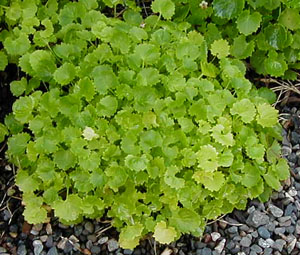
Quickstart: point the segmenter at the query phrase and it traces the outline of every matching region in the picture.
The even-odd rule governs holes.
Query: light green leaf
[[[225,179],[224,174],[218,171],[214,172],[205,172],[201,170],[199,170],[194,173],[193,178],[196,182],[204,185],[205,187],[206,188],[211,191],[217,191],[221,189],[225,182]]]
[[[153,11],[154,12],[156,13],[157,12],[161,14],[165,19],[171,19],[171,18],[175,13],[175,4],[170,0],[154,0],[152,3],[151,7]]]
[[[271,127],[277,124],[278,122],[278,110],[277,110],[270,105],[265,103],[264,104],[260,104],[257,106],[257,110],[258,114],[257,113],[256,119],[257,123],[264,127]]]
[[[21,96],[25,91],[27,86],[27,79],[24,77],[22,77],[20,81],[15,80],[10,83],[10,89],[13,95],[17,97]]]
[[[56,82],[62,85],[66,85],[68,84],[75,78],[76,74],[75,66],[73,64],[69,63],[65,63],[57,69],[56,70],[53,75],[54,78]]]
[[[125,166],[127,166],[130,170],[139,171],[145,170],[147,166],[148,160],[146,157],[147,156],[143,154],[142,156],[138,156],[130,155],[126,156],[125,161]]]
[[[177,238],[177,233],[174,227],[167,227],[166,222],[162,221],[156,224],[154,231],[154,235],[155,240],[162,244],[168,244],[175,240],[176,236]]]
[[[250,14],[250,12],[249,10],[245,10],[240,14],[238,19],[237,20],[237,27],[240,32],[241,33],[245,35],[249,35],[255,32],[256,32],[260,25],[262,18],[261,14],[259,12],[255,12]]]
[[[68,170],[70,168],[74,167],[76,163],[76,159],[74,155],[68,150],[59,150],[61,151],[57,151],[54,155],[54,161],[59,168],[64,170]]]
[[[204,170],[206,172],[210,172],[215,171],[218,167],[218,163],[217,159],[218,155],[217,150],[211,145],[203,145],[198,152],[198,160],[199,164],[198,166]]]
[[[215,56],[219,58],[219,59],[227,57],[229,54],[230,49],[229,45],[227,41],[223,39],[219,39],[214,41],[211,46],[211,53]]]
[[[243,35],[239,35],[241,36],[236,37],[232,46],[231,47],[231,55],[239,59],[244,59],[251,56],[253,51],[254,51],[255,45],[254,41],[250,41],[249,44],[246,40],[246,37]]]
[[[66,222],[72,222],[78,220],[78,219],[81,215],[82,211],[82,200],[79,196],[75,194],[70,194],[72,195],[68,195],[67,199],[63,201],[64,200],[59,200],[54,202],[53,204],[54,212],[55,216]]]
[[[136,223],[135,225],[131,226],[127,226],[121,229],[119,239],[120,246],[124,249],[134,249],[139,243],[144,227],[142,224]]]
[[[249,123],[254,120],[254,118],[256,114],[256,110],[254,105],[249,99],[245,98],[233,104],[232,108],[230,110],[231,114],[240,116],[243,122],[245,123]]]
[[[15,135],[14,135],[8,139],[8,151],[11,155],[16,156],[22,155],[24,153],[28,143],[30,139],[30,135],[26,133],[19,133]]]

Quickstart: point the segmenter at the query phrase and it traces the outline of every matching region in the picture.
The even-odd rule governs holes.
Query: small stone
[[[112,252],[118,249],[119,247],[119,243],[114,239],[110,239],[110,241],[109,239],[107,243],[108,251],[111,252]]]
[[[212,255],[212,250],[210,248],[206,247],[202,249],[202,255]]]
[[[292,152],[292,148],[288,146],[282,146],[281,153],[282,151],[282,156],[285,157],[289,156]]]
[[[131,255],[133,252],[133,250],[128,249],[124,249],[123,253],[125,254],[123,255]]]
[[[17,255],[26,255],[27,254],[27,250],[25,245],[23,244],[19,246],[17,250]],[[7,251],[5,249],[5,251],[3,253]]]
[[[238,230],[237,226],[233,226],[227,229],[227,231],[228,233],[233,234],[237,233],[238,231]]]
[[[272,255],[273,251],[273,249],[271,248],[266,248],[264,251],[263,255]]]
[[[228,250],[232,250],[235,246],[235,242],[231,240],[227,242],[226,247]]]
[[[57,245],[57,248],[63,250],[64,250],[64,249],[66,245],[66,241],[67,243],[68,239],[63,237],[59,242]]]
[[[93,233],[94,231],[94,225],[89,221],[87,221],[84,226],[85,230],[86,230],[90,233]]]
[[[272,246],[272,248],[281,252],[283,248],[286,243],[286,241],[282,239],[277,239]]]
[[[225,221],[220,220],[219,223],[218,223],[221,228],[224,229],[227,227],[227,222]]]
[[[47,251],[47,255],[58,255],[57,249],[54,245],[54,247],[50,248],[48,252]]]
[[[75,236],[80,236],[83,230],[83,226],[81,225],[78,225],[74,226],[74,232]]]
[[[79,240],[76,236],[72,235],[69,237],[69,240],[72,244],[80,242],[79,241]]]
[[[261,253],[263,251],[261,247],[256,244],[253,244],[250,248],[251,250],[257,253]]]
[[[91,247],[91,252],[95,254],[100,254],[101,250],[102,249],[98,246],[95,246],[95,245]]]
[[[89,235],[88,234],[87,239],[93,241],[91,242],[96,242],[97,240],[97,239],[96,235]]]
[[[250,247],[251,243],[251,239],[247,236],[245,237],[243,237],[240,242],[241,246],[246,247]]]
[[[47,223],[46,228],[46,232],[48,235],[52,235],[52,227],[50,223]]]
[[[40,254],[43,250],[43,245],[41,241],[39,240],[34,240],[33,243],[34,251],[34,255],[40,255]]]
[[[268,242],[265,240],[261,238],[258,240],[258,245],[263,248],[266,249],[264,248],[269,248],[270,246],[269,242]]]
[[[40,239],[42,242],[46,242],[48,238],[48,236],[47,235],[44,235],[40,236]]]
[[[217,246],[215,247],[215,251],[219,252],[220,254],[222,252],[224,248],[226,243],[226,239],[222,239],[224,240],[221,240]]]
[[[68,253],[72,251],[73,249],[73,244],[68,241],[65,243],[65,245],[64,250],[63,248],[64,253]]]
[[[236,255],[246,255],[246,253],[244,252],[238,252],[238,254]]]
[[[258,237],[258,233],[259,232],[255,231],[251,233],[251,235],[253,238],[257,238]]]
[[[293,204],[289,204],[285,209],[284,214],[284,216],[291,216],[295,209],[294,205]]]
[[[262,225],[264,225],[268,223],[269,222],[269,218],[266,214],[261,212],[257,210],[256,210],[250,214],[247,219],[247,224],[251,226],[256,228]]]
[[[289,195],[293,197],[295,197],[297,194],[297,189],[296,191],[295,187],[291,187],[288,192]]]
[[[261,237],[265,239],[270,238],[271,235],[269,231],[264,226],[260,226],[262,227],[259,227],[257,231],[258,231],[258,233]]]
[[[40,232],[42,230],[43,226],[43,224],[36,224],[32,226],[32,229],[38,232]]]
[[[295,232],[295,228],[292,224],[291,226],[286,227],[286,232],[290,234],[293,234]]]
[[[92,241],[90,240],[89,239],[86,243],[86,248],[88,248],[90,250],[93,245]]]
[[[105,244],[108,240],[109,239],[106,235],[105,237],[103,237],[98,240],[98,244],[103,245],[101,244]]]
[[[283,211],[281,209],[274,205],[270,204],[268,208],[271,213],[273,216],[278,218],[282,216],[283,215]]]
[[[198,249],[201,249],[205,247],[206,245],[204,242],[198,241],[195,243],[195,247]]]
[[[278,235],[279,234],[284,234],[285,232],[285,228],[283,227],[277,227],[279,228],[275,228],[274,233]]]
[[[291,220],[290,220],[283,222],[279,223],[279,226],[282,227],[289,227],[291,224]]]
[[[212,241],[216,242],[214,241],[217,241],[221,236],[221,234],[217,232],[213,232],[211,233]]]
[[[48,236],[47,240],[46,241],[45,245],[47,248],[51,248],[53,245],[53,237],[52,236]]]
[[[288,245],[287,248],[288,254],[289,254],[294,250],[297,240],[295,237]]]
[[[59,222],[58,227],[65,230],[69,228],[70,227],[62,223],[60,223]]]

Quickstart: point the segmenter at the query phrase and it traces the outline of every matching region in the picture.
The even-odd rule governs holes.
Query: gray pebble
[[[237,226],[231,226],[233,227],[229,227],[227,230],[228,233],[233,234],[237,233],[238,231],[238,230]]]
[[[257,231],[253,231],[251,234],[251,235],[253,238],[257,238],[258,236],[258,232]]]
[[[271,213],[273,216],[278,218],[282,216],[283,215],[283,211],[281,209],[274,205],[270,204],[268,208]]]
[[[296,209],[293,204],[289,204],[286,208],[284,212],[284,216],[291,216],[292,214],[295,210]]]
[[[106,236],[103,237],[98,240],[98,244],[103,245],[101,244],[105,244],[108,240],[109,238]]]
[[[109,241],[108,239],[107,245],[109,252],[112,252],[118,249],[119,247],[119,246],[118,242],[114,239],[110,239]]]
[[[39,240],[34,240],[33,243],[34,251],[34,255],[40,255],[43,250],[43,245],[41,241]]]
[[[101,250],[102,249],[98,246],[95,246],[95,245],[91,247],[91,252],[95,254],[100,254]]]
[[[206,244],[200,241],[198,241],[195,243],[195,247],[198,249],[201,249],[207,246],[206,245]]]
[[[258,245],[263,248],[266,249],[264,248],[269,248],[271,246],[270,243],[265,240],[261,238],[258,240]]]
[[[53,245],[53,237],[52,236],[48,236],[47,240],[46,241],[45,245],[47,248],[51,248]]]
[[[266,239],[270,238],[271,235],[269,231],[264,226],[260,226],[262,227],[259,227],[257,231],[258,231],[258,233],[262,238]]]
[[[246,247],[250,247],[251,243],[251,239],[247,236],[245,237],[243,237],[240,242],[241,246]]]
[[[226,247],[229,251],[230,250],[234,248],[235,246],[235,242],[234,242],[231,240],[227,242]]]
[[[266,248],[264,251],[263,255],[272,255],[273,251],[273,249],[271,248]]]
[[[278,235],[279,234],[284,234],[285,232],[285,228],[283,227],[277,227],[279,228],[275,228],[274,233]]]
[[[220,253],[222,252],[224,248],[226,243],[226,239],[222,239],[224,240],[221,240],[215,248],[215,252],[216,250],[219,254]]]
[[[86,229],[89,233],[93,233],[94,231],[94,225],[89,221],[87,221],[84,225],[85,231]]]
[[[282,239],[277,239],[272,246],[272,248],[281,252],[283,248],[286,243],[286,241]]]
[[[286,216],[278,218],[279,223],[282,223],[287,221],[291,219],[291,216]]]
[[[128,249],[124,249],[123,253],[125,254],[123,255],[131,255],[133,252],[133,250]]]
[[[202,255],[212,255],[212,250],[210,248],[206,247],[202,249]]]
[[[279,223],[279,226],[283,227],[287,227],[291,225],[292,223],[292,221],[291,220],[287,220],[287,221]]]
[[[282,156],[285,157],[289,156],[292,152],[292,148],[288,146],[282,146],[281,153],[282,151]]]
[[[253,251],[252,252],[251,250],[249,255],[257,255],[257,253]]]
[[[268,223],[269,222],[269,218],[266,214],[261,212],[257,210],[253,212],[248,216],[246,223],[251,226],[256,228],[262,225],[264,225]]]
[[[68,240],[65,244],[64,250],[63,248],[64,253],[68,253],[72,251],[73,250],[73,246]]]
[[[26,255],[27,254],[27,250],[25,245],[23,244],[19,246],[17,250],[17,255]],[[4,252],[3,253],[7,251],[3,248],[5,250],[0,253]]]
[[[288,254],[289,254],[294,250],[297,240],[295,237],[289,244],[288,243],[287,250]]]
[[[87,239],[93,242],[96,242],[97,240],[97,239],[96,235],[89,235],[88,234]]]
[[[50,248],[48,252],[47,251],[47,255],[58,255],[57,249],[54,245],[54,247]]]
[[[82,225],[78,225],[74,226],[74,232],[75,236],[80,236],[83,230],[83,229]]]
[[[256,244],[254,244],[250,247],[251,251],[254,251],[256,253],[261,253],[263,250],[261,247]]]
[[[290,234],[293,234],[295,232],[295,228],[292,224],[291,226],[286,227],[286,232]]]

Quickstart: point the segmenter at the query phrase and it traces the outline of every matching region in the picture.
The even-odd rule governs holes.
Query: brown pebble
[[[211,235],[207,234],[205,234],[204,237],[204,242],[207,243],[211,242],[212,240]]]
[[[32,226],[32,225],[25,221],[22,226],[22,233],[24,233],[28,235],[30,233]]]
[[[84,255],[91,255],[91,254],[90,250],[86,249],[84,249],[83,252]]]
[[[248,234],[244,231],[241,231],[240,234],[241,237],[244,237]]]
[[[225,221],[219,221],[219,226],[223,229],[225,229],[227,226],[227,222]]]

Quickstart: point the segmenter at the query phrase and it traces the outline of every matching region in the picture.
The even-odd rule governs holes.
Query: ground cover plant
[[[278,122],[277,111],[271,105],[276,99],[275,94],[266,88],[257,89],[245,76],[249,58],[263,68],[263,73],[279,76],[292,75],[298,60],[289,61],[286,54],[289,50],[298,57],[297,30],[283,13],[290,9],[297,16],[297,3],[284,1],[276,4],[274,10],[269,10],[270,1],[232,1],[232,5],[225,4],[229,1],[198,2],[198,9],[206,18],[196,22],[191,6],[197,2],[156,0],[151,3],[153,14],[145,18],[133,2],[82,0],[72,2],[51,0],[47,1],[26,0],[22,1],[1,1],[1,19],[5,27],[0,34],[2,45],[0,66],[3,71],[9,62],[17,64],[24,75],[21,79],[10,84],[11,91],[17,98],[11,112],[0,127],[1,139],[9,134],[7,156],[18,168],[16,182],[22,193],[25,206],[24,217],[30,223],[46,222],[52,211],[65,224],[78,223],[84,218],[110,217],[113,225],[120,231],[120,243],[123,248],[134,248],[142,237],[151,232],[160,243],[170,243],[184,233],[200,236],[207,221],[238,208],[245,208],[248,198],[259,198],[265,201],[274,189],[280,189],[280,181],[288,178],[289,170],[285,160],[280,157],[281,128]],[[271,41],[263,39],[261,33],[270,35]],[[283,36],[290,39],[279,47]],[[258,62],[253,59],[267,56],[266,60]],[[269,20],[278,20],[271,29]],[[182,8],[190,7],[183,17]],[[264,21],[266,12],[271,17]],[[265,49],[259,48],[264,41]],[[244,16],[250,19],[241,21]],[[238,15],[244,9],[245,14]]]

